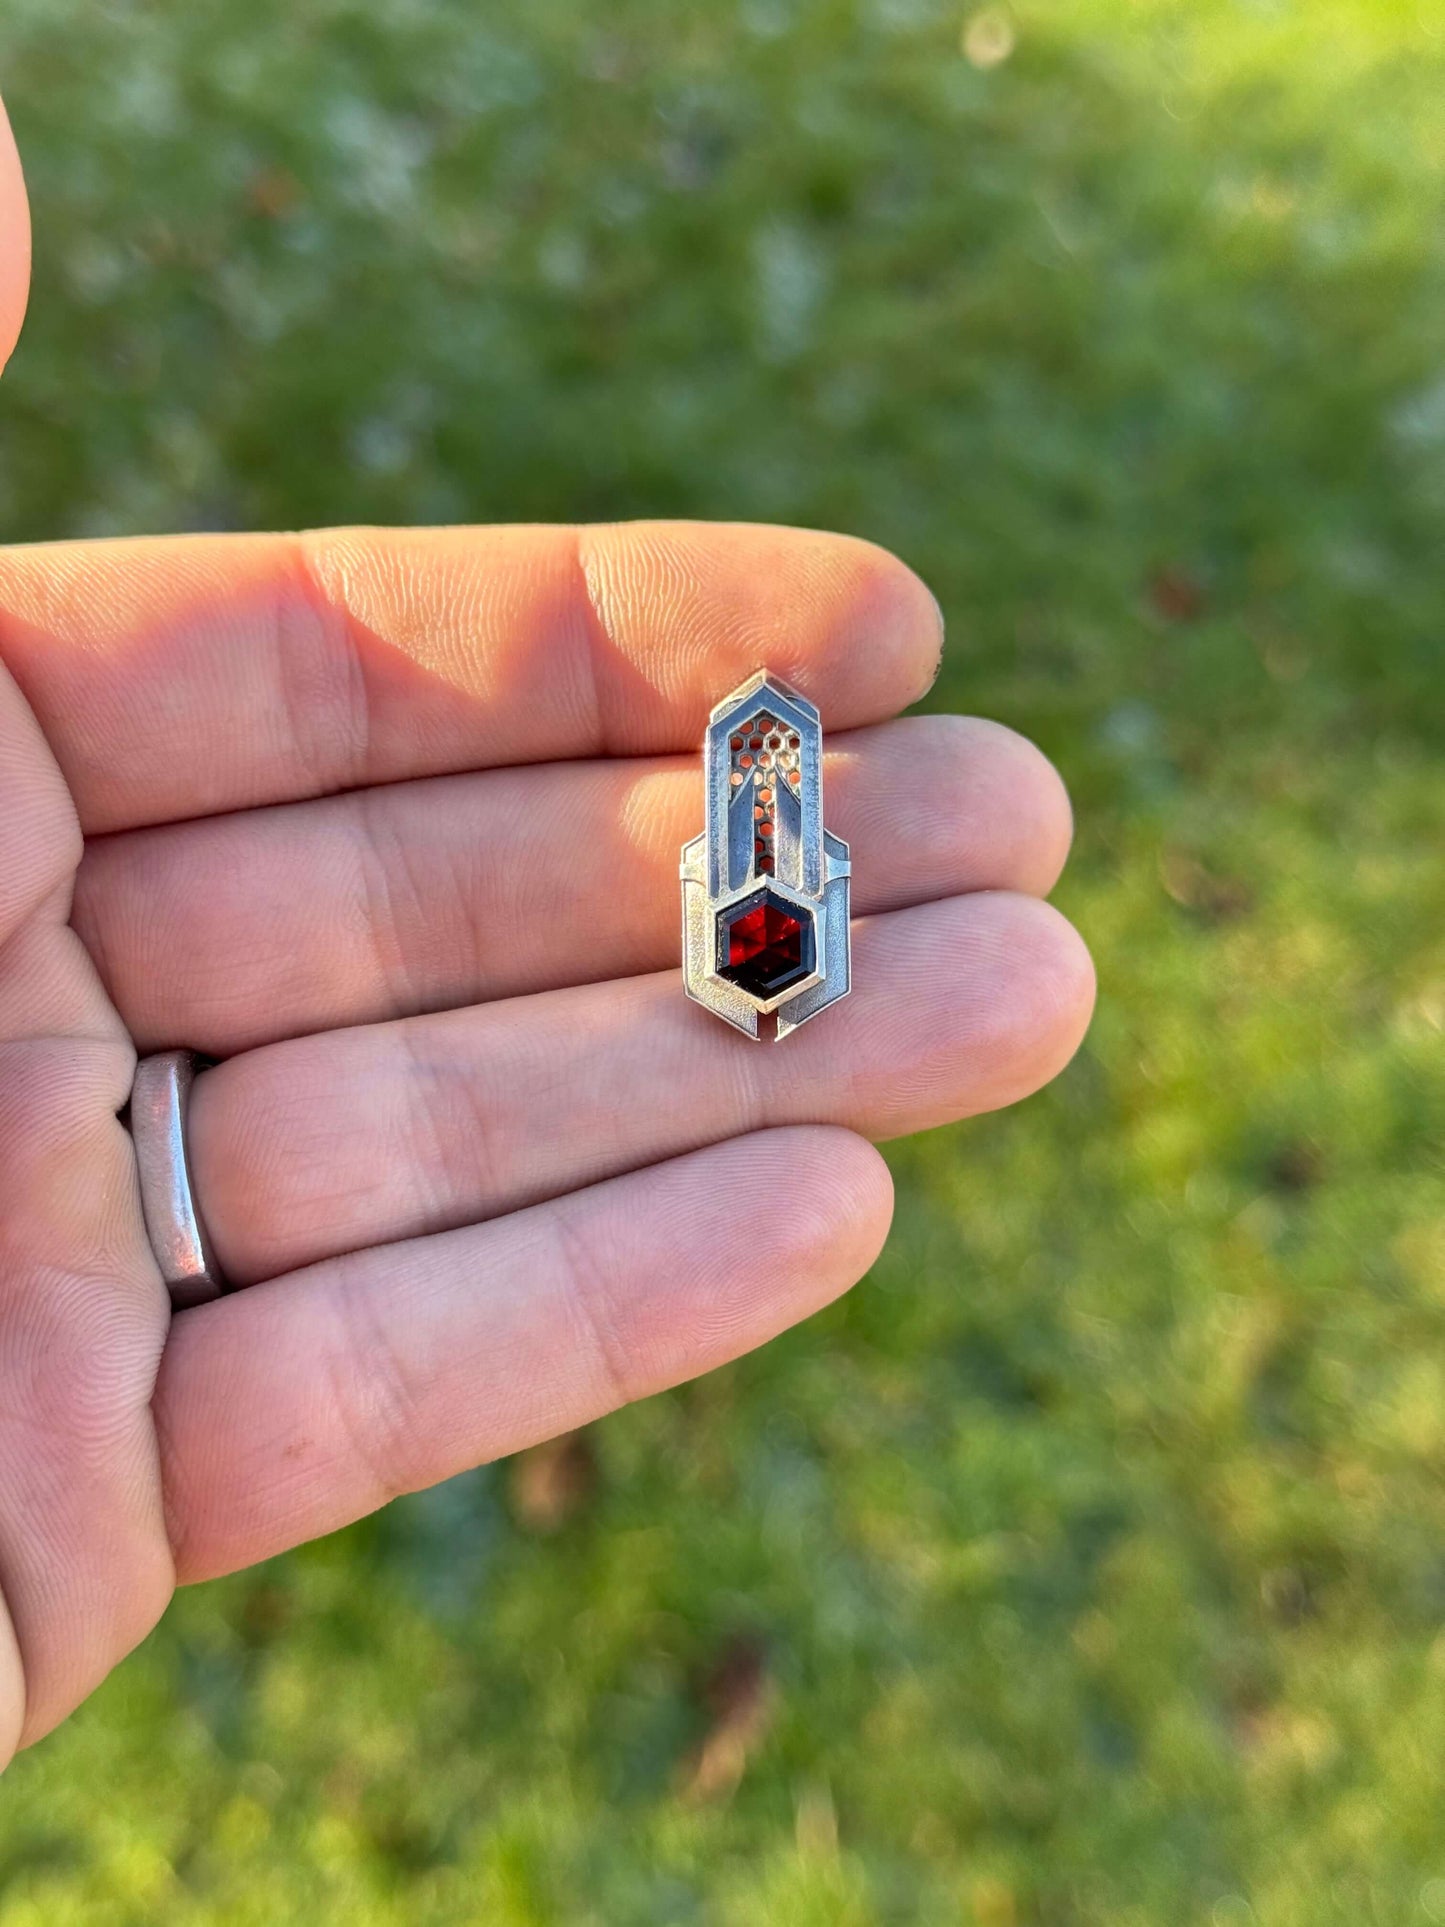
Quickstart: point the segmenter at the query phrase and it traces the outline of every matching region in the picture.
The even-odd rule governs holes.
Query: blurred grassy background
[[[33,185],[39,252],[30,330],[0,399],[0,523],[11,536],[338,521],[702,514],[837,524],[892,544],[937,587],[953,636],[936,702],[997,715],[1041,740],[1074,787],[1081,837],[1061,900],[1096,947],[1104,995],[1090,1044],[1060,1086],[1019,1111],[898,1147],[899,1225],[883,1262],[850,1301],[736,1369],[622,1415],[558,1452],[469,1476],[267,1569],[192,1593],[80,1717],[6,1776],[0,1812],[0,1923],[580,1923],[1216,1927],[1445,1923],[1445,1274],[1441,526],[1445,500],[1445,15],[1433,0],[1041,0],[970,11],[951,0],[250,0],[0,0],[0,71]]]

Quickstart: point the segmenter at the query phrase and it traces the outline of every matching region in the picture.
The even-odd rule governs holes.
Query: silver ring
[[[149,1241],[176,1310],[209,1302],[229,1289],[212,1252],[192,1186],[186,1131],[188,1106],[194,1079],[202,1062],[193,1051],[178,1050],[154,1054],[137,1061],[130,1102],[130,1129],[134,1144],[144,1218]]]
[[[712,710],[704,745],[706,828],[682,850],[683,974],[686,994],[755,1040],[760,1037],[760,1019],[776,1013],[777,1041],[850,991],[850,852],[823,824],[821,719],[814,704],[760,669]]]

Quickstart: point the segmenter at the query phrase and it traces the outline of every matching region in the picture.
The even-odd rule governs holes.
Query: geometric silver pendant
[[[850,865],[848,845],[824,829],[822,806],[822,731],[816,706],[760,669],[712,710],[704,745],[706,828],[682,850],[683,977],[686,994],[754,1039],[760,1038],[760,1016],[775,1012],[778,1041],[850,990]]]

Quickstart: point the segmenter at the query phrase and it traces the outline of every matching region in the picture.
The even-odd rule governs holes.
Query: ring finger
[[[200,1195],[223,1266],[236,1282],[250,1282],[330,1255],[479,1221],[767,1124],[829,1123],[881,1140],[1017,1100],[1055,1075],[1079,1043],[1092,1003],[1092,972],[1082,943],[1059,914],[1030,897],[990,891],[875,917],[856,928],[854,997],[783,1045],[752,1048],[686,1003],[673,971],[280,1043],[231,1059],[197,1081],[191,1115],[192,1152]],[[761,1194],[778,1174],[758,1173]]]

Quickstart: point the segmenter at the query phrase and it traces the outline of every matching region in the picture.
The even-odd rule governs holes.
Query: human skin
[[[877,1257],[893,1208],[888,1171],[870,1143],[1015,1101],[1065,1065],[1088,1024],[1094,981],[1084,944],[1045,902],[1071,840],[1069,803],[1047,760],[1006,728],[972,719],[895,717],[930,687],[942,644],[936,603],[906,566],[854,538],[755,526],[648,523],[584,529],[526,527],[173,538],[0,549],[0,1764],[61,1721],[156,1622],[175,1588],[273,1555],[464,1468],[516,1450],[736,1357],[846,1291]],[[781,1048],[752,1046],[683,999],[677,973],[677,853],[702,819],[696,749],[711,703],[764,663],[819,704],[828,731],[828,821],[854,847],[856,992]],[[222,1060],[197,1083],[191,1121],[197,1187],[235,1294],[174,1317],[144,1234],[124,1108],[137,1052],[180,1044]],[[29,281],[29,230],[20,168],[0,113],[0,364],[17,340]],[[758,1266],[749,1211],[761,1174],[787,1191]]]

